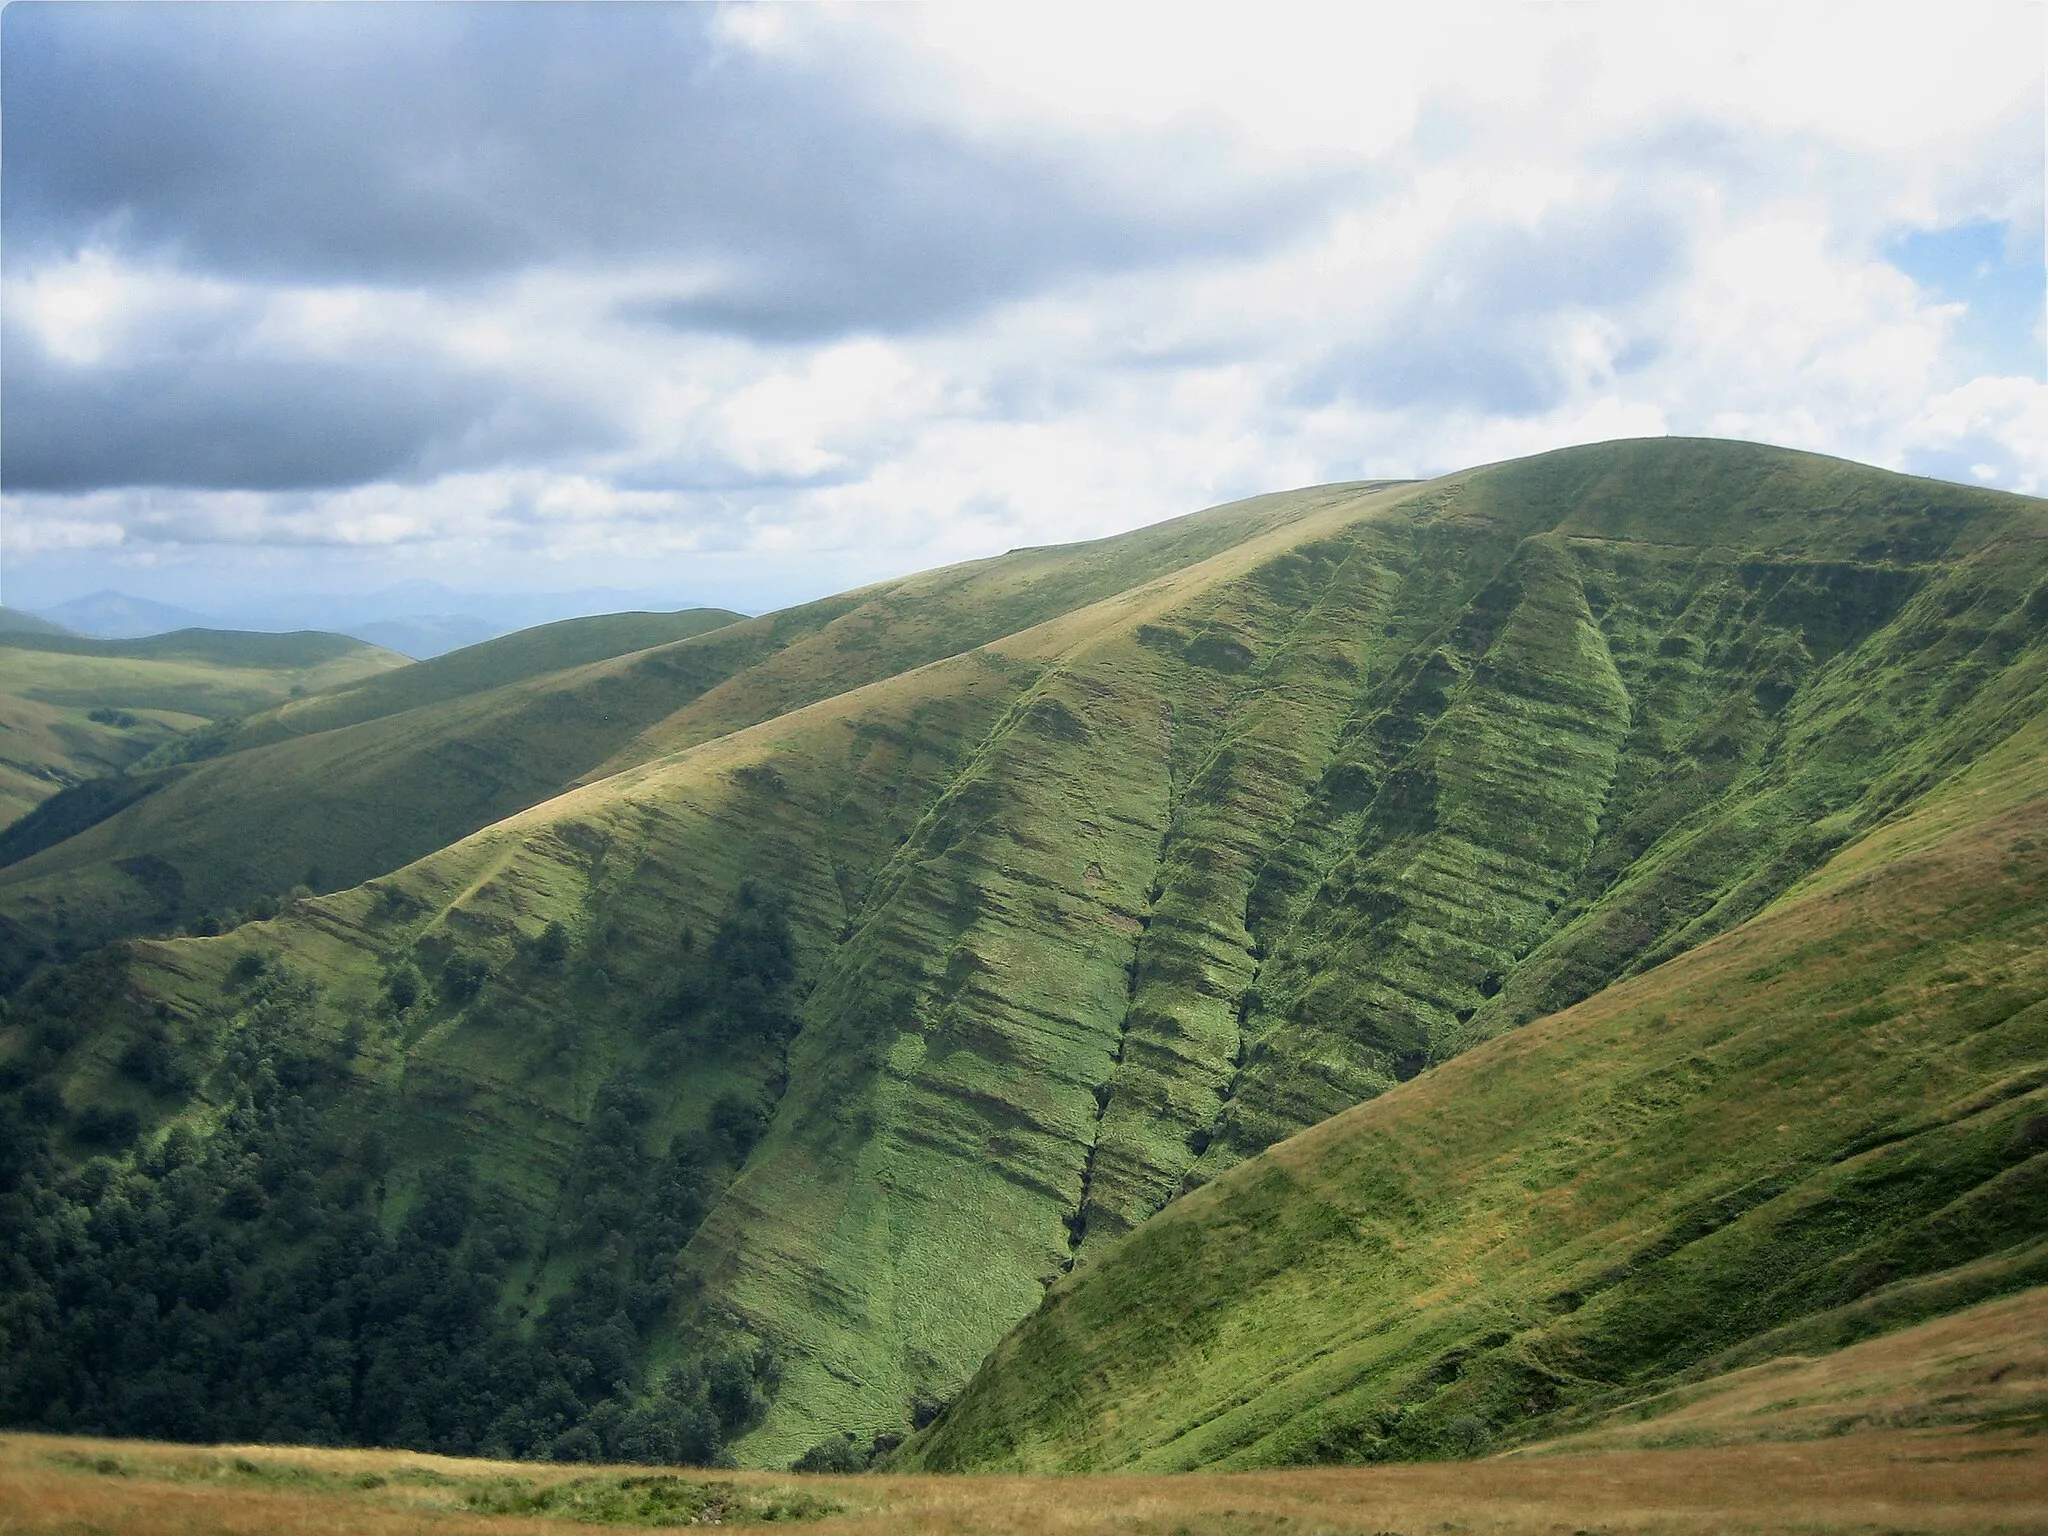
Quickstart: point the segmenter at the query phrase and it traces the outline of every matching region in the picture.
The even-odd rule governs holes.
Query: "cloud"
[[[376,316],[376,296],[263,294],[127,271],[95,254],[63,271],[11,286],[0,346],[6,361],[0,376],[0,480],[12,492],[77,492],[132,485],[217,489],[288,490],[406,479],[601,448],[616,440],[616,426],[593,406],[565,399],[540,380],[478,366],[437,345]]]
[[[2044,481],[2038,347],[1998,341],[2041,307],[2039,30],[2017,11],[1911,32],[1828,7],[1652,15],[1627,7],[1241,13],[1092,8],[40,6],[4,10],[4,490],[10,578],[110,586],[110,558],[188,573],[353,559],[376,573],[543,587],[671,581],[681,596],[756,603],[1021,544],[1094,536],[1241,494],[1330,479],[1429,473],[1602,436],[1726,432],[2026,489]]]
[[[678,326],[784,340],[914,326],[959,316],[1076,271],[1112,269],[1213,250],[1253,250],[1284,237],[1358,174],[1319,164],[1256,177],[1233,172],[1229,142],[1192,130],[1095,140],[1053,130],[989,141],[892,111],[844,71],[800,67],[732,43],[714,6],[57,5],[28,0],[4,11],[5,219],[11,248],[66,251],[82,236],[209,271],[265,281],[440,283],[546,266],[662,262],[689,274],[675,294],[636,300],[631,312]]]
[[[1333,349],[1303,377],[1295,398],[1310,408],[1343,399],[1378,408],[1459,409],[1515,416],[1534,416],[1556,408],[1582,385],[1589,361],[1602,372],[1643,364],[1655,351],[1655,339],[1633,336],[1628,321],[1640,301],[1675,284],[1690,253],[1688,233],[1676,217],[1632,199],[1556,207],[1528,224],[1473,220],[1445,232],[1356,335]],[[1588,331],[1593,332],[1597,362],[1586,355]]]

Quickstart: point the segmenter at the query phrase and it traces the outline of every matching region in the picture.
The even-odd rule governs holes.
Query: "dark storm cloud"
[[[30,1],[4,10],[4,209],[10,254],[68,249],[94,238],[244,279],[430,284],[549,264],[696,263],[710,280],[641,312],[669,324],[785,339],[928,325],[1037,288],[1062,275],[1202,253],[1256,249],[1289,235],[1326,205],[1340,178],[1317,171],[1273,183],[1232,174],[1225,144],[1182,134],[1102,141],[977,139],[909,119],[863,93],[858,68],[810,69],[721,43],[714,7],[690,5],[44,5]]]
[[[1540,414],[1565,400],[1575,385],[1555,356],[1560,324],[1577,314],[1596,310],[1611,321],[1678,278],[1688,245],[1679,220],[1641,201],[1625,200],[1558,212],[1534,227],[1492,224],[1471,227],[1438,245],[1423,277],[1386,307],[1386,321],[1358,343],[1333,352],[1304,376],[1296,398],[1314,406],[1340,399],[1387,410],[1418,406],[1523,416]],[[1632,337],[1618,360],[1623,367],[1643,366],[1652,359],[1653,347]]]
[[[389,363],[364,364],[245,354],[233,329],[179,352],[124,364],[81,367],[48,357],[33,336],[11,325],[0,339],[7,365],[0,375],[0,482],[11,492],[72,492],[140,485],[202,489],[283,490],[325,488],[508,464],[609,442],[609,430],[586,413],[491,377]]]

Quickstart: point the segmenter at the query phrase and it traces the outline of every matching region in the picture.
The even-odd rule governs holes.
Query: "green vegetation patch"
[[[675,1527],[793,1523],[819,1519],[840,1512],[844,1506],[806,1490],[663,1473],[592,1473],[554,1482],[511,1476],[457,1476],[424,1466],[400,1465],[385,1471],[330,1472],[287,1460],[231,1455],[128,1458],[103,1452],[62,1450],[43,1453],[47,1464],[77,1474],[182,1483],[204,1483],[328,1493],[371,1493],[394,1485],[443,1491],[447,1507],[485,1515],[544,1517],[585,1524]]]
[[[760,1416],[775,1373],[771,1354],[700,1331],[678,1340],[676,1256],[765,1124],[789,1022],[790,932],[777,900],[747,887],[705,943],[693,946],[647,1035],[647,1055],[601,1077],[584,1128],[567,1127],[569,1179],[551,1210],[533,1211],[495,1165],[414,1141],[431,1109],[391,1092],[369,1054],[446,1002],[426,997],[416,977],[372,1014],[335,1006],[307,973],[251,948],[226,968],[218,1010],[189,1020],[143,1011],[98,1095],[71,1114],[55,1081],[31,1076],[33,1061],[76,1048],[88,1024],[131,1009],[114,955],[39,982],[0,1029],[0,1247],[15,1259],[0,1305],[0,1416],[50,1427],[210,1440],[297,1439],[586,1462],[703,1463]],[[734,1084],[687,1116],[661,1112],[644,1087],[685,1073]],[[527,964],[544,985],[567,965],[567,939]],[[211,1102],[200,1114],[175,1113],[197,1093]],[[130,1168],[106,1155],[140,1151]],[[90,1159],[73,1177],[67,1154]]]
[[[364,1491],[394,1483],[441,1487],[457,1486],[458,1480],[424,1467],[400,1467],[388,1473],[337,1473],[266,1457],[260,1460],[240,1455],[219,1455],[140,1458],[85,1451],[53,1451],[44,1454],[45,1461],[64,1470],[83,1474],[184,1483],[227,1483],[240,1486],[327,1492]]]
[[[465,1505],[478,1513],[545,1516],[590,1524],[661,1526],[700,1526],[787,1523],[819,1519],[838,1512],[843,1506],[802,1490],[750,1487],[723,1480],[702,1480],[670,1474],[598,1474],[545,1485],[514,1477],[464,1494]]]

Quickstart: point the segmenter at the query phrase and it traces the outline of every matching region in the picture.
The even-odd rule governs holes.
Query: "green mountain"
[[[110,938],[215,925],[229,914],[257,911],[299,886],[332,890],[386,873],[566,788],[977,646],[1224,549],[1260,516],[1282,516],[1292,500],[1272,497],[1273,507],[1194,515],[1114,540],[1062,550],[1033,550],[895,581],[700,634],[702,619],[666,615],[688,638],[623,654],[601,648],[646,637],[630,616],[552,624],[408,668],[384,684],[269,711],[184,743],[172,757],[217,760],[141,764],[118,783],[95,787],[0,840],[0,935],[20,957],[73,957]],[[575,652],[595,649],[601,657],[575,667]]]
[[[1232,505],[1089,546],[1012,552],[630,654],[182,764],[159,792],[0,873],[0,910],[22,935],[150,933],[149,880],[187,892],[281,891],[317,854],[336,889],[217,938],[145,938],[27,984],[0,1035],[32,1253],[0,1307],[15,1359],[0,1404],[11,1421],[227,1437],[249,1432],[569,1456],[725,1455],[773,1466],[843,1434],[900,1433],[937,1415],[1019,1319],[1032,1319],[913,1455],[931,1466],[1138,1460],[1181,1433],[1145,1417],[1261,1391],[1257,1348],[1190,1343],[1180,1378],[1176,1328],[1214,1305],[1200,1233],[1281,1287],[1317,1285],[1310,1207],[1211,1234],[1201,1223],[1306,1143],[1419,1102],[1453,1197],[1431,1201],[1419,1150],[1406,1244],[1447,1243],[1486,1171],[1503,1252],[1537,1244],[1525,1226],[1577,1144],[1462,1163],[1444,1083],[1471,1082],[1474,1136],[1578,1124],[1505,1066],[1632,988],[1676,986],[1895,830],[1956,801],[1961,776],[2019,756],[2048,703],[2048,505],[1771,448],[1674,438],[1570,450],[1427,482],[1326,487]],[[1776,1142],[1682,1142],[1699,1172],[1626,1216],[1638,1226],[1751,1183]],[[1378,1301],[1459,1358],[1478,1259]],[[1927,942],[1926,964],[2004,995],[2017,967],[1965,916]],[[1846,1062],[1842,1113],[1904,1123],[1946,1101]],[[1515,1416],[1446,1399],[1441,1434],[1369,1431],[1402,1455],[1519,1431]],[[1292,1318],[1315,1351],[1380,1315],[1341,1302],[1220,1321]],[[1706,1358],[1677,1344],[1599,1366],[1616,1390]],[[1157,1242],[1191,1255],[1185,1314],[1141,1307],[1145,1284],[1177,1290]],[[1154,1332],[1066,1337],[1046,1320],[1099,1308]],[[1416,1356],[1389,1348],[1359,1402],[1405,1391]],[[1855,1246],[1842,1235],[1770,1259],[1815,1274]],[[1210,1454],[1276,1459],[1299,1443],[1276,1429]],[[1619,1083],[1642,1065],[1609,1035],[1598,1067]],[[1709,1065],[1701,1077],[1746,1103],[1740,1071]],[[1316,1451],[1365,1454],[1364,1428]],[[1788,1303],[1743,1336],[1807,1315]]]
[[[25,611],[0,605],[0,634],[12,634],[17,633],[47,635],[69,635],[73,632],[60,624]]]
[[[1289,1140],[1169,1208],[1099,1263],[1061,1282],[905,1459],[929,1470],[1235,1467],[1458,1454],[1687,1406],[1687,1388],[1776,1358],[1808,1356],[2048,1280],[2048,767],[2048,722],[2036,721],[1735,930],[1571,1009],[1486,1044]]]
[[[531,628],[443,654],[417,664],[289,702],[237,722],[234,734],[209,745],[212,755],[318,733],[432,705],[438,705],[538,677],[694,637],[742,620],[743,615],[720,609],[691,609],[674,612],[635,612],[565,620]]]
[[[189,630],[137,640],[93,640],[10,609],[0,625],[0,830],[67,789],[117,773],[194,730],[305,694],[405,667],[406,658],[343,636],[309,632],[285,635]]]

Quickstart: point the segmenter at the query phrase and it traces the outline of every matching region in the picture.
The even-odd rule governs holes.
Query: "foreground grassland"
[[[0,938],[64,956],[112,933],[144,936],[18,991],[0,1033],[0,1098],[18,1107],[19,1258],[0,1297],[0,1405],[17,1425],[213,1440],[275,1437],[590,1461],[734,1459],[754,1468],[878,1447],[937,1468],[1151,1468],[1465,1456],[1604,1424],[1606,1413],[1784,1353],[1816,1353],[2040,1282],[2047,1141],[2041,724],[2048,715],[2048,506],[1751,445],[1662,439],[1572,450],[1416,485],[1344,485],[1257,499],[1091,545],[1019,552],[371,717],[290,706],[143,800],[0,871]],[[322,891],[217,937],[197,937],[192,911],[287,892],[317,860]]]
[[[823,1533],[1114,1533],[1118,1536],[1402,1536],[1451,1531],[1513,1536],[1575,1532],[2021,1532],[2048,1528],[2048,1291],[2037,1288],[1815,1358],[1784,1356],[1636,1406],[1602,1427],[1482,1462],[1218,1475],[1043,1477],[802,1476],[644,1467],[552,1467],[396,1452],[253,1446],[196,1447],[50,1436],[0,1435],[0,1533],[129,1536],[211,1533],[538,1533],[590,1526],[803,1525]]]
[[[1114,1533],[1118,1536],[1403,1536],[1450,1531],[1515,1536],[1572,1532],[2021,1532],[2048,1528],[2048,1290],[2036,1289],[1816,1358],[1783,1357],[1638,1406],[1604,1427],[1481,1462],[1223,1475],[1040,1477],[793,1476],[645,1467],[552,1467],[394,1452],[255,1446],[196,1447],[50,1436],[0,1435],[0,1533],[129,1536],[211,1533],[540,1533],[586,1526],[804,1525],[824,1533]]]
[[[300,1536],[543,1536],[591,1528],[790,1525],[817,1532],[939,1536],[1476,1536],[1652,1536],[1952,1533],[1973,1536],[2048,1530],[2048,1443],[2019,1433],[1919,1432],[1858,1433],[1817,1444],[1770,1444],[1730,1449],[1582,1452],[1461,1464],[1262,1473],[1057,1478],[807,1477],[638,1467],[561,1469],[387,1452],[234,1447],[199,1449],[133,1442],[0,1435],[0,1532],[8,1536]]]

